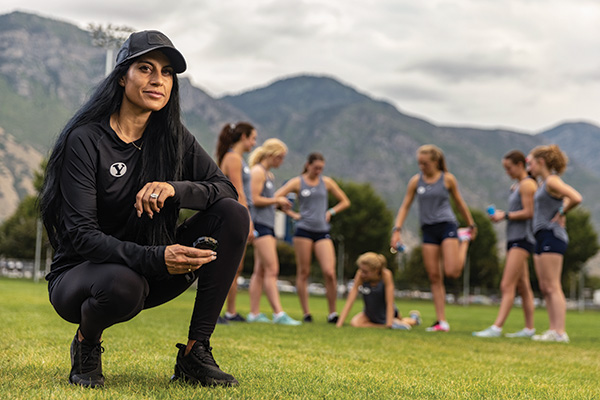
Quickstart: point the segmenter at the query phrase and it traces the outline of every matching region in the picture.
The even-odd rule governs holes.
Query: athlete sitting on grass
[[[394,304],[394,286],[391,272],[387,267],[387,263],[384,255],[368,252],[361,255],[357,260],[358,270],[354,279],[354,284],[349,294],[345,305],[336,325],[341,328],[350,311],[358,293],[362,293],[364,302],[364,309],[352,318],[350,324],[354,327],[384,327],[393,329],[410,330],[412,326],[421,324],[420,312],[414,310],[409,312],[410,317],[403,319]]]

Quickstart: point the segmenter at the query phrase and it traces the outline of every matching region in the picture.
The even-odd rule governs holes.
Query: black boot
[[[233,376],[222,371],[216,363],[212,354],[209,339],[202,342],[199,341],[195,342],[189,354],[185,356],[186,345],[179,343],[175,346],[179,349],[176,360],[175,372],[171,379],[173,381],[180,379],[186,382],[194,384],[199,384],[203,386],[237,386],[239,383]]]
[[[101,354],[104,350],[100,343],[93,344],[84,339],[81,343],[78,339],[78,334],[76,334],[70,348],[71,361],[72,367],[69,378],[69,383],[94,388],[104,386],[104,377],[102,374]]]

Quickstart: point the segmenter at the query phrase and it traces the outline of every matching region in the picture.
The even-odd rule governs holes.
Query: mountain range
[[[394,212],[399,206],[408,181],[418,170],[415,157],[416,150],[421,144],[434,143],[444,150],[449,168],[458,178],[461,192],[470,206],[484,209],[490,202],[504,208],[510,182],[500,163],[502,155],[513,148],[526,152],[540,143],[558,143],[570,157],[570,165],[564,179],[583,193],[585,207],[591,210],[596,227],[600,227],[600,205],[594,201],[600,193],[600,127],[580,121],[562,123],[551,129],[535,134],[506,130],[443,126],[405,114],[388,102],[376,99],[331,76],[300,75],[279,79],[244,93],[216,98],[184,77],[179,79],[184,122],[209,153],[213,154],[219,129],[227,122],[250,121],[257,129],[260,142],[269,137],[281,138],[289,147],[288,157],[276,174],[279,183],[300,173],[308,152],[321,151],[326,157],[326,174],[340,179],[371,183]],[[20,198],[33,191],[30,179],[61,128],[103,76],[105,51],[93,46],[89,33],[71,24],[26,13],[15,12],[0,16],[0,176],[1,221],[13,212]]]

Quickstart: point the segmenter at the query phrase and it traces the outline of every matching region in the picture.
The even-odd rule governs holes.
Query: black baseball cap
[[[116,65],[117,65],[155,50],[161,50],[168,57],[175,72],[176,73],[183,73],[186,69],[186,62],[182,54],[175,48],[173,44],[167,36],[160,32],[155,30],[146,30],[132,33],[119,50],[116,59]]]

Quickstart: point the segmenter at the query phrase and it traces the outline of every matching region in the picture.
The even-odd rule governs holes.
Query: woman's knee
[[[360,327],[362,326],[361,322],[361,318],[357,315],[352,318],[350,322],[350,326],[355,327]]]
[[[551,296],[562,291],[562,288],[560,282],[559,283],[551,282],[539,282],[540,293],[541,292],[543,296]]]
[[[441,273],[438,271],[427,271],[427,273],[430,284],[441,284],[443,283],[443,279]]]
[[[450,278],[455,279],[460,277],[462,273],[462,267],[459,262],[458,262],[453,259],[451,260],[444,260],[444,275]]]
[[[120,315],[129,315],[134,312],[138,312],[142,310],[146,298],[149,292],[149,285],[145,278],[130,269],[120,274],[119,277],[106,277],[105,282],[99,281],[97,287],[93,294],[96,308],[100,307],[106,311]]]
[[[279,265],[277,264],[271,264],[273,265],[266,266],[264,269],[264,274],[265,278],[272,278],[276,279],[279,275]]]
[[[226,198],[218,201],[211,207],[211,211],[219,214],[221,218],[226,224],[229,223],[237,228],[242,227],[246,229],[245,235],[247,235],[247,231],[250,219],[248,209],[235,200],[230,198]]]
[[[297,270],[297,278],[303,281],[307,281],[310,275],[310,267],[308,268],[302,268],[298,267]]]
[[[336,280],[336,276],[334,271],[332,270],[323,270],[322,272],[325,280],[331,282],[333,281],[334,283]]]
[[[503,295],[510,294],[511,292],[513,295],[516,289],[516,282],[513,281],[509,279],[503,278],[500,285],[500,289]]]

